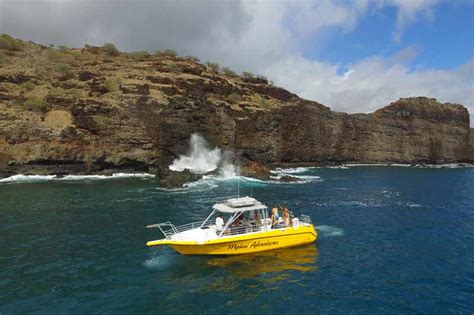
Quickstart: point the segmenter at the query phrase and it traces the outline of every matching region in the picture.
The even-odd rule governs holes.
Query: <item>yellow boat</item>
[[[151,228],[159,228],[166,238],[146,242],[147,246],[167,245],[182,254],[191,255],[229,255],[253,253],[296,246],[314,242],[317,238],[317,233],[309,216],[305,215],[294,217],[285,225],[281,218],[279,223],[272,226],[272,221],[268,214],[268,208],[262,203],[251,197],[243,197],[239,198],[232,198],[222,203],[216,203],[206,220],[180,226],[176,226],[169,222],[153,224],[146,227]],[[224,224],[215,221],[216,216],[228,216]]]

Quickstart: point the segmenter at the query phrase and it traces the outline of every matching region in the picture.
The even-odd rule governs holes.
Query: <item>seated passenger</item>
[[[216,233],[219,234],[222,230],[224,225],[224,221],[223,216],[220,212],[217,217],[215,222],[216,226]]]
[[[276,228],[278,227],[279,217],[278,209],[275,205],[272,209],[271,220],[272,224],[272,228]]]
[[[283,210],[282,216],[284,225],[286,226],[290,226],[290,218],[289,211],[287,207],[286,206]]]
[[[263,225],[262,224],[262,220],[260,211],[257,211],[257,212],[255,216],[255,222],[257,226]]]

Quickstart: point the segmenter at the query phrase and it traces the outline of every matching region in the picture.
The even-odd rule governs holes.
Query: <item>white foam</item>
[[[376,166],[390,166],[390,164],[386,163],[348,163],[343,165],[343,166],[350,167],[359,167]]]
[[[282,173],[287,174],[297,174],[301,173],[308,172],[310,168],[306,167],[298,167],[294,168],[276,168],[276,169],[271,171],[272,173],[276,173],[278,174]]]
[[[155,255],[148,259],[143,262],[143,266],[147,268],[157,270],[164,269],[170,267],[173,263],[173,257],[175,256],[163,255]]]
[[[154,174],[144,173],[115,173],[111,175],[68,175],[61,177],[56,176],[58,175],[21,175],[23,174],[16,175],[6,178],[0,179],[0,183],[11,183],[18,182],[16,183],[27,182],[52,181],[70,181],[93,180],[111,179],[124,178],[154,178]]]
[[[322,226],[316,226],[316,228],[319,232],[320,236],[325,237],[343,236],[344,234],[344,230],[341,228],[330,226],[324,225],[320,225]]]
[[[444,164],[417,164],[413,167],[420,168],[432,168],[436,169],[447,168],[453,168],[451,169],[458,168],[467,168],[474,167],[474,164],[460,163],[448,163]]]
[[[69,181],[93,180],[109,179],[130,178],[152,178],[156,177],[152,174],[146,173],[115,173],[111,175],[67,175],[63,177],[57,178],[54,180]]]
[[[422,205],[420,204],[408,202],[396,202],[397,205],[402,206],[413,208],[418,207],[422,207]]]
[[[51,180],[56,178],[56,175],[27,175],[17,174],[19,175],[14,175],[10,177],[6,178],[0,179],[0,182],[6,183],[11,182],[29,182],[46,181]]]
[[[295,173],[291,173],[289,174],[281,172],[273,172],[274,176],[270,176],[271,180],[269,181],[264,181],[269,183],[286,184],[298,184],[307,183],[315,181],[322,181],[321,177],[316,175],[295,175]],[[281,181],[281,179],[285,176],[289,176],[294,178],[296,180],[287,182],[285,181]]]

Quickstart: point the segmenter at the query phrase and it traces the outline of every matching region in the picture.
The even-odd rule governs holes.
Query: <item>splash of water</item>
[[[186,169],[195,174],[205,174],[214,171],[218,169],[220,177],[231,177],[235,176],[235,168],[229,161],[230,154],[223,152],[218,147],[211,149],[208,143],[201,135],[195,133],[191,135],[190,144],[190,149],[187,155],[182,155],[175,159],[169,167],[170,170],[180,172]]]
[[[321,236],[327,237],[342,236],[344,235],[344,230],[341,228],[336,227],[332,226],[323,225],[319,226],[316,226],[316,228],[319,232]]]

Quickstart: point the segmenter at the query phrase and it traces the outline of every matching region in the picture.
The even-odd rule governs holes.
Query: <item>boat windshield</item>
[[[216,231],[219,236],[226,235],[231,235],[249,233],[259,231],[261,231],[262,226],[266,225],[269,222],[265,221],[267,218],[267,213],[266,209],[261,210],[246,211],[236,212],[232,214],[224,213],[218,211],[217,210],[213,216],[215,219],[211,221],[216,223]],[[219,222],[220,218],[223,221]]]

